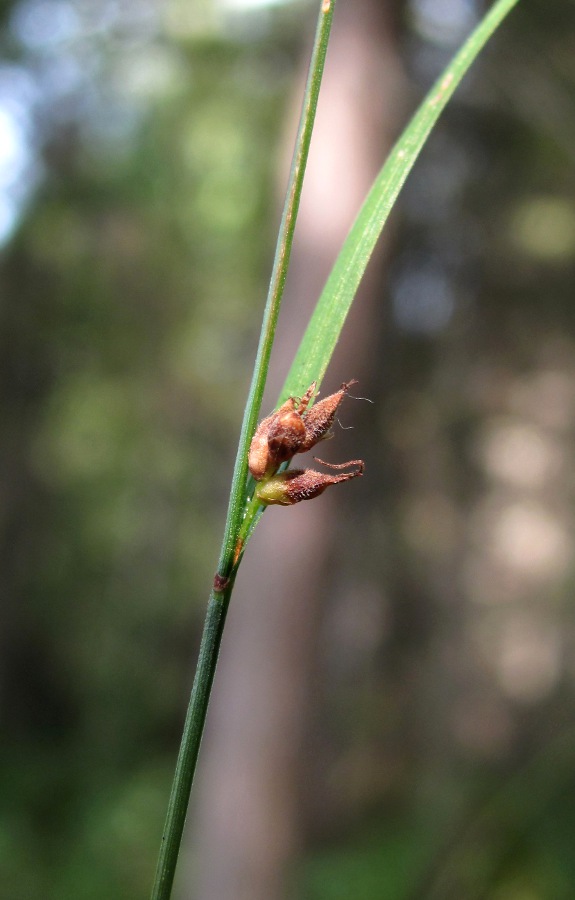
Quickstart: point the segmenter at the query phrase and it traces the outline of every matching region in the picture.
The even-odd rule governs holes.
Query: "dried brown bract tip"
[[[310,449],[321,440],[327,439],[332,436],[331,429],[339,406],[353,384],[358,383],[354,380],[342,384],[340,389],[317,403],[309,410],[305,417],[306,434],[305,439],[297,452],[305,452]]]

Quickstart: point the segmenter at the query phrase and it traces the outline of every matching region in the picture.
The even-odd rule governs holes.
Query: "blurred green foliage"
[[[277,168],[277,145],[305,19],[299,5],[218,29],[206,3],[48,3],[20,0],[2,4],[0,98],[4,104],[27,78],[29,106],[18,105],[31,157],[28,194],[0,257],[1,585],[4,618],[0,660],[4,735],[0,747],[0,897],[10,900],[129,900],[148,895],[207,593],[216,561],[233,459],[274,241],[272,176]],[[573,676],[565,660],[550,691],[529,706],[506,696],[488,664],[496,659],[496,644],[470,674],[463,664],[477,652],[471,636],[497,633],[496,604],[475,604],[461,574],[477,573],[482,532],[457,543],[480,520],[477,500],[490,483],[476,437],[487,423],[517,414],[533,396],[533,423],[569,390],[575,341],[572,294],[574,237],[572,4],[539,1],[522,7],[445,118],[405,191],[385,312],[373,453],[368,509],[358,514],[365,527],[347,554],[391,601],[359,694],[356,666],[328,672],[335,744],[364,742],[376,763],[360,772],[364,793],[328,821],[312,822],[296,879],[298,895],[309,900],[485,897],[491,900],[566,900],[574,894],[572,759],[543,752],[573,716]],[[573,645],[572,565],[560,579],[532,590],[565,639],[564,661]],[[405,53],[422,93],[451,52],[412,32]],[[474,732],[464,715],[481,693],[494,731]],[[458,304],[423,308],[435,279],[448,285]],[[511,798],[504,785],[535,751],[540,753],[541,772],[516,775]],[[572,410],[554,438],[569,458],[574,427]],[[39,13],[74,11],[60,37]],[[445,649],[445,634],[459,642],[457,664]],[[572,506],[568,480],[552,491]],[[551,396],[542,391],[550,369],[557,376]],[[426,290],[407,291],[419,272]],[[343,776],[330,790],[341,801]]]
[[[179,39],[167,32],[161,9],[150,3],[148,29],[140,28],[141,3],[130,11],[110,4],[108,26],[92,32],[93,5],[77,4],[75,33],[53,47],[40,4],[13,4],[2,35],[21,71],[33,79],[44,105],[31,113],[39,183],[2,254],[1,447],[4,474],[2,563],[7,627],[3,642],[4,738],[0,752],[2,896],[13,899],[142,897],[149,891],[205,597],[214,570],[232,458],[263,300],[273,235],[269,233],[274,146],[296,46],[222,38]],[[73,69],[67,98],[44,96],[42,77],[64,78],[64,61]],[[44,44],[25,44],[32,26],[46,31]]]

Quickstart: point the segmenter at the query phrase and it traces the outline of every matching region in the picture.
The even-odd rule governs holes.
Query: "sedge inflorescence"
[[[333,475],[319,472],[313,469],[296,469],[278,472],[281,465],[290,461],[297,454],[310,450],[319,442],[332,436],[331,428],[340,405],[354,381],[342,384],[338,391],[314,404],[313,399],[317,382],[312,383],[302,398],[291,397],[273,413],[261,421],[257,428],[251,443],[248,458],[249,471],[257,482],[256,495],[263,505],[289,505],[318,496],[328,487],[363,475],[364,460],[353,460],[340,464],[331,464],[316,458],[319,463],[332,469],[339,470],[355,467],[354,471]]]

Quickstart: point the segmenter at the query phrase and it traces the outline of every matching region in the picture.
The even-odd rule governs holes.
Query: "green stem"
[[[187,712],[167,813],[151,900],[170,900],[191,790],[227,611],[244,545],[260,505],[252,501],[247,516],[246,501],[248,489],[248,450],[258,419],[291,251],[295,226],[333,16],[335,0],[321,0],[320,9],[286,196],[254,370],[244,416],[234,471],[225,530],[214,587],[210,596],[194,683]]]
[[[268,293],[254,369],[244,415],[232,482],[232,488],[224,538],[217,573],[223,577],[228,577],[237,565],[241,551],[237,543],[244,516],[246,498],[250,491],[248,485],[248,450],[258,420],[290,257],[297,216],[317,106],[335,4],[335,0],[322,0],[320,8],[293,156]]]
[[[226,615],[233,586],[231,581],[223,592],[212,591],[208,605],[194,682],[185,721],[164,830],[152,896],[153,900],[169,900],[171,893],[193,778],[197,761]]]

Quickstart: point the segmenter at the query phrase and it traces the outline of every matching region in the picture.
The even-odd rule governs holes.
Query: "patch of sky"
[[[38,95],[34,81],[23,68],[13,65],[0,66],[0,243],[4,243],[12,233],[21,210],[37,184],[41,167],[36,163],[31,142],[31,110],[38,100]]]
[[[65,0],[25,0],[15,6],[11,22],[11,30],[20,43],[29,50],[47,52],[63,42],[69,41],[77,37],[81,29],[81,22],[78,14],[73,5]]]
[[[411,0],[410,5],[411,18],[414,29],[424,39],[443,46],[450,46],[458,44],[473,28],[479,18],[476,0]]]

